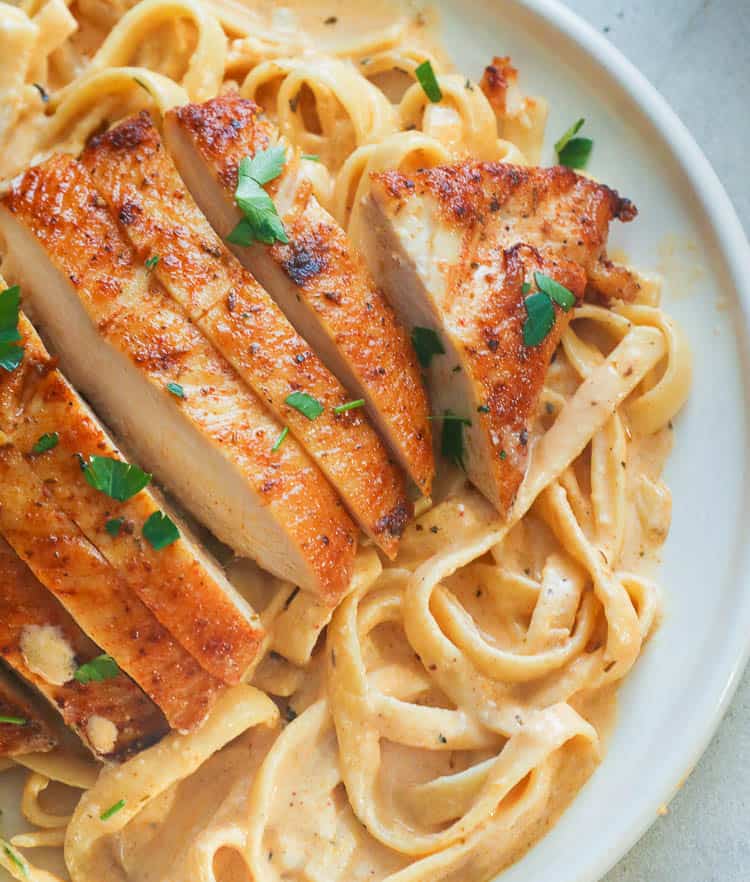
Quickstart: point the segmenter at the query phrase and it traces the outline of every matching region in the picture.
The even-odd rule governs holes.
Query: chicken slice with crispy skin
[[[411,511],[402,472],[389,461],[388,453],[362,410],[334,411],[349,402],[351,397],[298,334],[269,295],[226,249],[184,186],[147,112],[91,140],[81,157],[142,260],[154,262],[153,273],[244,380],[291,431],[335,487],[360,527],[391,557],[395,556],[400,534]],[[324,411],[313,421],[285,402],[289,395],[300,390],[324,405]]]
[[[391,171],[374,175],[365,208],[362,246],[373,271],[406,326],[435,332],[445,353],[432,355],[428,380],[434,408],[471,421],[464,429],[463,462],[472,481],[502,513],[507,511],[524,476],[528,458],[529,432],[550,360],[571,313],[554,304],[555,323],[540,342],[526,346],[523,330],[527,320],[526,297],[536,293],[541,275],[561,285],[573,295],[566,309],[582,298],[587,285],[587,271],[596,265],[605,247],[610,219],[633,217],[634,207],[609,189],[564,169],[525,169],[499,163],[467,163],[421,170],[410,176]]]
[[[281,174],[267,186],[282,220],[289,242],[266,245],[256,241],[249,246],[232,245],[235,254],[277,302],[299,332],[355,398],[365,398],[368,413],[402,467],[425,496],[430,494],[434,465],[427,402],[416,359],[406,335],[361,258],[336,221],[319,205],[295,158],[288,159]],[[278,142],[278,133],[255,104],[231,92],[205,103],[176,108],[165,116],[165,141],[187,186],[219,235],[226,238],[242,217],[234,199],[240,161]]]
[[[168,512],[174,522],[178,518],[150,487],[121,503],[90,486],[78,462],[96,456],[126,460],[87,406],[57,369],[30,322],[21,314],[18,327],[24,352],[23,364],[13,373],[0,372],[0,427],[23,453],[36,475],[42,479],[59,508],[67,514],[118,572],[131,590],[150,608],[157,618],[208,672],[230,684],[238,683],[255,657],[262,634],[260,622],[226,578],[217,564],[202,550],[180,523],[180,539],[158,551],[141,537],[142,527],[156,511]],[[38,454],[33,448],[43,436],[55,437],[55,446]]]
[[[0,757],[11,757],[34,753],[51,751],[56,745],[57,741],[55,733],[39,704],[29,692],[21,687],[7,671],[0,667]]]
[[[97,756],[107,759],[120,759],[153,743],[166,733],[168,727],[162,714],[130,678],[123,673],[101,681],[79,682],[74,676],[80,666],[101,655],[101,651],[85,635],[67,612],[39,582],[4,540],[0,539],[0,657],[23,680],[34,687],[60,714],[63,720]]]
[[[70,519],[59,510],[50,499],[49,492],[5,434],[0,431],[0,534],[41,583],[59,600],[87,635],[117,662],[120,668],[130,675],[163,712],[172,727],[181,730],[189,730],[201,723],[223,685],[213,678],[174,640],[142,602],[129,591],[119,576]]]
[[[0,204],[0,226],[9,248],[11,280],[21,284],[25,302],[54,346],[68,377],[89,398],[147,468],[204,524],[239,553],[256,559],[262,567],[334,602],[348,587],[355,552],[356,530],[336,494],[293,437],[276,446],[282,427],[163,290],[137,262],[85,167],[68,157],[58,156],[28,170]]]

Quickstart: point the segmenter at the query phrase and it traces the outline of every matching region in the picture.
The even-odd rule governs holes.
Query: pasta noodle
[[[669,527],[670,495],[659,475],[671,441],[671,421],[688,397],[691,358],[683,334],[659,304],[658,284],[643,279],[637,302],[578,306],[549,371],[533,431],[529,469],[508,518],[502,520],[456,469],[444,467],[433,500],[421,500],[394,563],[363,544],[349,593],[335,610],[242,560],[227,563],[229,577],[260,612],[267,634],[247,682],[226,692],[198,732],[172,735],[120,765],[103,768],[67,748],[0,762],[0,771],[24,769],[21,811],[32,829],[0,841],[0,866],[16,880],[58,882],[57,876],[29,862],[27,849],[62,849],[71,882],[359,882],[482,882],[522,855],[565,808],[600,760],[611,723],[616,685],[627,675],[659,620],[661,605],[653,561]],[[339,0],[327,18],[305,0],[284,7],[242,0],[44,0],[0,7],[0,41],[6,61],[0,73],[0,175],[5,178],[56,149],[77,153],[92,134],[125,115],[147,107],[159,118],[169,108],[235,88],[259,103],[303,156],[301,166],[316,193],[357,243],[362,240],[362,205],[373,172],[394,168],[407,172],[471,156],[520,164],[538,163],[547,111],[545,100],[525,94],[508,58],[495,59],[503,86],[492,94],[454,69],[428,26],[430,17],[389,6],[351,16]],[[434,69],[444,100],[430,103],[415,71],[426,60]]]

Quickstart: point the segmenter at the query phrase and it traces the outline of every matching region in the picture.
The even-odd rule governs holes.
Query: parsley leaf
[[[119,534],[124,522],[124,518],[118,517],[108,520],[105,524],[105,530],[112,538],[116,538]]]
[[[310,154],[304,153],[306,154],[301,154],[301,158],[307,160],[315,162],[321,162],[320,156],[316,154]]]
[[[441,454],[459,467],[464,468],[464,454],[463,433],[464,425],[471,425],[471,421],[465,418],[457,417],[448,410],[443,416],[441,440]]]
[[[103,654],[82,665],[77,669],[74,675],[76,681],[85,684],[92,682],[101,682],[115,678],[120,672],[119,667],[114,659],[108,654]]]
[[[532,347],[537,345],[544,340],[554,325],[555,319],[554,307],[550,298],[546,293],[537,292],[527,297],[524,302],[528,314],[523,326],[523,341],[525,346]]]
[[[158,264],[160,259],[159,255],[154,255],[150,257],[145,261],[145,267],[149,270],[153,270]]]
[[[183,386],[177,383],[173,382],[166,383],[166,388],[170,393],[176,397],[181,399],[185,399],[185,394]]]
[[[22,339],[18,327],[20,300],[20,286],[13,286],[0,292],[0,367],[9,372],[15,370],[21,363],[24,351],[23,347],[16,344]]]
[[[587,162],[593,147],[593,140],[588,138],[574,137],[585,123],[584,118],[579,118],[563,135],[555,144],[554,148],[557,154],[559,164],[572,168],[584,168]]]
[[[535,272],[534,277],[536,284],[540,291],[544,292],[548,297],[559,305],[567,312],[576,302],[576,296],[567,288],[548,276],[540,272]]]
[[[125,799],[121,799],[100,814],[100,821],[106,821],[123,809],[125,807],[126,803]]]
[[[285,149],[278,145],[257,152],[253,157],[246,156],[241,161],[239,167],[239,176],[238,191],[241,187],[244,179],[250,179],[258,184],[263,185],[273,180],[281,174],[286,161]]]
[[[20,726],[25,726],[28,721],[24,718],[14,716],[0,715],[0,724],[6,724]]]
[[[230,243],[246,246],[256,240],[270,245],[277,241],[289,243],[282,223],[272,199],[262,186],[280,175],[286,160],[285,150],[280,145],[260,151],[253,156],[243,158],[239,166],[237,186],[235,192],[235,201],[244,216],[227,238]]]
[[[147,520],[144,524],[142,529],[142,533],[154,550],[162,550],[172,544],[180,538],[179,530],[169,516],[160,511],[155,511]]]
[[[429,100],[433,103],[441,101],[443,96],[433,68],[429,60],[425,60],[416,68],[415,73],[418,80]]]
[[[59,434],[55,432],[43,434],[32,447],[32,454],[40,455],[53,449],[59,444]]]
[[[287,436],[289,431],[288,427],[284,427],[273,446],[271,449],[272,453],[278,451]]]
[[[107,457],[94,456],[89,457],[88,463],[81,458],[81,466],[87,481],[92,487],[121,502],[126,501],[134,496],[150,483],[152,476],[136,466]]]
[[[416,326],[412,329],[411,336],[412,344],[417,356],[420,365],[424,368],[428,367],[434,355],[445,354],[445,350],[441,341],[437,333],[433,329]]]
[[[355,409],[360,408],[365,406],[365,399],[357,399],[335,407],[333,409],[334,414],[338,414],[349,411]]]
[[[322,404],[315,398],[303,392],[296,391],[292,393],[285,399],[285,403],[292,407],[302,414],[310,420],[315,420],[323,412],[324,408]]]

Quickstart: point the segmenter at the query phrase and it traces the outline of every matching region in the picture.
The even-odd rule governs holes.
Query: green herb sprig
[[[416,68],[415,73],[417,79],[431,103],[436,103],[442,100],[443,95],[432,65],[429,60],[425,60]]]
[[[286,155],[283,146],[274,146],[258,152],[253,157],[247,156],[242,159],[239,166],[235,200],[243,215],[242,219],[227,238],[230,243],[247,246],[256,240],[270,245],[277,241],[285,244],[289,241],[273,201],[262,186],[280,175],[286,161]]]
[[[77,669],[74,675],[75,680],[83,684],[87,684],[91,682],[101,682],[112,679],[118,676],[120,671],[116,661],[109,654],[103,654],[82,665]]]
[[[88,461],[80,457],[81,467],[88,483],[95,489],[118,501],[123,502],[133,497],[151,482],[152,475],[143,471],[139,467],[108,457],[94,456],[89,457]]]
[[[412,328],[411,337],[412,344],[420,364],[423,368],[427,368],[435,355],[445,354],[445,349],[437,333],[432,329],[424,327],[416,326]]]
[[[539,272],[535,272],[534,279],[539,290],[529,296],[525,297],[524,303],[527,315],[522,328],[524,345],[528,347],[534,347],[543,341],[551,331],[555,323],[556,317],[553,303],[557,303],[566,313],[576,302],[575,295],[567,288],[544,274]]]
[[[168,515],[160,511],[156,511],[147,519],[142,528],[142,534],[156,552],[162,550],[172,544],[180,538],[180,534],[178,528]]]
[[[571,126],[555,144],[554,148],[557,154],[559,164],[570,168],[579,169],[585,168],[593,147],[593,140],[588,138],[576,136],[585,123],[585,118],[580,118]]]
[[[23,358],[24,350],[22,346],[17,345],[21,339],[21,335],[18,329],[18,325],[20,309],[20,287],[15,285],[0,292],[0,367],[9,373],[15,370],[20,364]]]

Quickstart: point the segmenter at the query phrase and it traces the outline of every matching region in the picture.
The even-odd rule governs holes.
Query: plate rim
[[[741,368],[746,378],[750,375],[750,296],[740,283],[750,275],[750,244],[734,205],[710,162],[686,126],[659,91],[631,61],[591,24],[559,0],[511,0],[514,4],[527,10],[576,46],[606,72],[658,134],[689,186],[690,190],[714,237],[716,252],[737,292],[735,304],[742,325],[735,336]],[[601,847],[582,861],[569,882],[599,882],[637,843],[657,820],[659,808],[671,801],[704,754],[729,708],[750,659],[750,576],[742,579],[748,599],[739,611],[734,641],[729,641],[722,655],[715,659],[710,684],[696,705],[692,720],[699,721],[676,758],[663,766],[662,784],[639,805],[633,816],[613,838],[611,847]],[[750,542],[740,552],[733,568],[747,573],[750,566]],[[750,501],[745,493],[742,522],[747,524],[750,514]],[[745,456],[743,483],[747,489],[750,456]],[[746,379],[740,394],[746,399],[750,396],[750,382]]]

